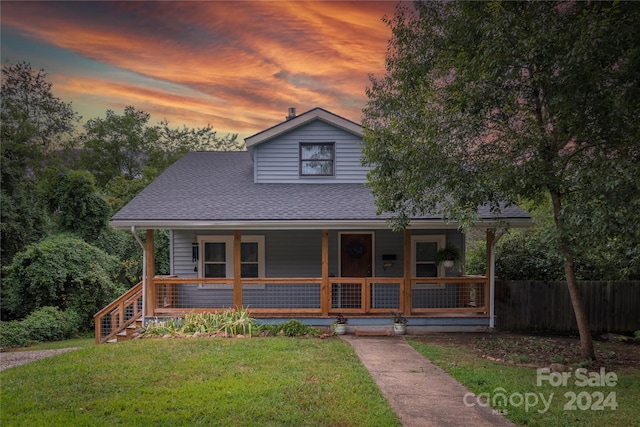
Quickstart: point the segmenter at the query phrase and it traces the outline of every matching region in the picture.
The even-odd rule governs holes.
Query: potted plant
[[[342,335],[346,333],[346,324],[348,323],[348,319],[341,314],[338,314],[337,318],[335,319],[337,320],[332,323],[332,328],[335,334],[338,335]]]
[[[447,245],[442,249],[438,250],[436,256],[436,261],[438,265],[442,264],[446,268],[450,268],[460,263],[461,261],[461,255],[459,250],[457,246],[451,245]]]
[[[407,320],[403,315],[401,312],[392,312],[393,322],[394,324],[393,329],[395,334],[400,335],[404,335],[406,332],[406,328]]]

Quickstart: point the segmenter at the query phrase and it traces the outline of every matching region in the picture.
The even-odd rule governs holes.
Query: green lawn
[[[58,349],[69,348],[82,347],[82,348],[91,346],[95,345],[95,339],[93,335],[89,337],[77,338],[62,341],[58,341],[38,343],[28,347],[10,349],[7,351],[28,351],[45,350]]]
[[[541,375],[541,385],[537,384],[538,376],[535,368],[518,366],[502,362],[491,361],[481,357],[469,347],[462,345],[446,345],[439,343],[431,343],[428,338],[414,338],[408,340],[410,344],[431,361],[442,368],[477,395],[484,394],[489,397],[493,408],[503,413],[509,420],[521,426],[639,426],[640,415],[640,369],[608,370],[604,372],[614,372],[617,377],[616,386],[611,386],[593,377],[602,386],[598,386],[576,377],[576,368],[572,368],[565,374],[571,374],[564,387],[560,381],[554,387],[546,376]],[[587,376],[600,375],[600,369],[586,368]],[[472,398],[467,401],[477,405],[477,400]],[[499,397],[506,396],[506,404]],[[545,401],[550,403],[547,408]]]
[[[0,373],[1,391],[0,426],[69,425],[109,426],[119,424],[131,426],[215,425],[220,426],[396,426],[401,424],[348,343],[336,338],[325,339],[272,337],[245,339],[197,339],[137,340],[113,345],[87,346],[79,350],[9,369]]]

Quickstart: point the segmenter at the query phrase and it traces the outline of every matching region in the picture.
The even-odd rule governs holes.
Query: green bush
[[[2,321],[0,324],[0,348],[4,349],[28,346],[35,342],[29,338],[29,330],[23,326],[21,321]]]
[[[318,329],[307,325],[295,319],[292,319],[288,321],[281,324],[267,325],[262,325],[260,329],[269,331],[275,335],[282,335],[291,337],[300,336],[311,335],[313,336],[320,335],[321,331]]]
[[[57,341],[71,338],[77,334],[81,321],[81,319],[74,310],[70,310],[63,312],[54,307],[44,307],[28,315],[24,320],[20,321],[0,322],[0,347],[7,348],[23,347],[38,342]]]
[[[74,310],[70,310],[63,312],[54,307],[44,307],[29,315],[21,322],[24,328],[28,331],[30,339],[38,342],[57,341],[73,337],[78,331],[80,318]]]
[[[184,318],[180,319],[169,319],[161,321],[151,321],[146,325],[145,336],[155,336],[167,334],[175,335],[182,334],[193,334],[197,332],[206,334],[217,333],[222,333],[230,335],[237,335],[239,334],[251,336],[258,328],[254,319],[250,317],[249,312],[244,308],[234,309],[228,309],[215,313],[185,313]]]
[[[46,239],[17,254],[10,265],[6,267],[3,283],[3,308],[7,308],[16,319],[21,319],[42,307],[51,306],[64,311],[72,308],[80,317],[84,329],[88,329],[92,326],[93,315],[123,292],[124,288],[114,283],[112,279],[118,267],[116,258],[72,235],[61,234]]]

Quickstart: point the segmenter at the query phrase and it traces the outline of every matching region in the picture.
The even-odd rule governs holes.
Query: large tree
[[[144,179],[148,181],[152,179],[188,151],[236,149],[240,148],[236,141],[237,135],[230,135],[219,137],[210,125],[202,128],[172,128],[165,119],[156,125],[149,125],[150,114],[128,105],[121,116],[112,110],[107,110],[105,118],[90,119],[84,126],[86,133],[80,137],[85,149],[82,156],[84,168],[92,172],[101,188],[105,188],[121,177],[128,182]]]
[[[393,18],[385,18],[393,33],[386,58],[386,76],[372,79],[372,86],[366,90],[369,100],[364,112],[365,161],[373,166],[369,177],[380,211],[396,212],[396,226],[405,227],[412,215],[427,212],[438,213],[467,225],[474,222],[478,205],[487,203],[496,211],[506,203],[523,198],[537,201],[546,193],[552,201],[556,243],[563,257],[564,271],[579,330],[582,354],[585,359],[595,359],[589,325],[575,277],[575,257],[588,244],[605,239],[614,246],[628,246],[629,263],[638,263],[640,208],[640,74],[640,5],[629,2],[445,2],[400,3]]]
[[[0,144],[1,154],[0,175],[2,215],[0,226],[1,233],[2,262],[6,263],[14,254],[43,235],[46,218],[36,198],[37,177],[46,160],[50,162],[52,152],[64,146],[66,142],[70,141],[79,117],[73,110],[70,103],[66,103],[53,95],[51,83],[47,81],[45,70],[34,70],[26,61],[15,64],[3,63],[0,105]]]

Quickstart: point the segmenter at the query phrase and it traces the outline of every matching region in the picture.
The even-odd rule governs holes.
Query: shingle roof
[[[280,135],[302,126],[312,121],[317,120],[323,121],[330,124],[335,127],[356,135],[362,138],[362,128],[359,124],[319,107],[313,109],[293,117],[246,138],[245,143],[250,152],[255,146],[275,138]]]
[[[248,152],[192,152],[183,156],[112,217],[111,225],[121,228],[152,223],[165,224],[164,228],[171,228],[171,224],[192,222],[201,226],[208,223],[231,222],[236,224],[266,221],[280,221],[284,224],[297,221],[379,221],[383,223],[390,215],[376,216],[376,207],[370,189],[363,184],[254,184],[253,163]],[[502,211],[500,218],[526,220],[531,217],[516,205]],[[493,214],[480,210],[482,217],[495,219]],[[438,217],[430,216],[421,219],[439,221]]]

